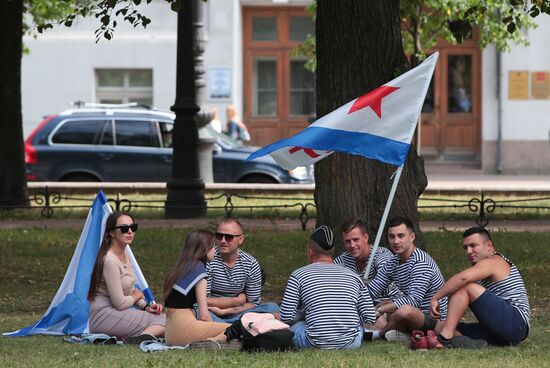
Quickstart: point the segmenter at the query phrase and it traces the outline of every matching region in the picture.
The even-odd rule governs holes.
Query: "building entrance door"
[[[480,49],[475,46],[457,46],[449,45],[436,48],[440,52],[438,64],[436,69],[422,110],[420,134],[420,154],[428,160],[472,162],[480,160],[481,108]]]
[[[315,75],[304,68],[306,59],[292,56],[292,52],[298,44],[304,40],[308,34],[313,34],[313,24],[310,15],[305,12],[303,8],[293,7],[244,7],[243,11],[244,67],[244,89],[245,93],[244,120],[249,129],[253,145],[265,145],[295,134],[307,127],[310,117],[315,114]]]

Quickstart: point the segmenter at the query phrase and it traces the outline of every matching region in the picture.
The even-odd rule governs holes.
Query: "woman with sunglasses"
[[[109,215],[106,221],[105,231],[92,274],[88,296],[90,303],[90,310],[89,329],[91,333],[103,333],[111,336],[124,337],[127,343],[138,343],[159,336],[164,336],[166,316],[162,313],[162,304],[147,304],[142,292],[134,287],[136,279],[132,266],[126,256],[126,247],[133,242],[138,226],[129,214],[116,211]]]
[[[206,230],[192,231],[187,237],[179,259],[168,274],[165,280],[163,288],[164,304],[167,310],[166,333],[166,343],[173,345],[183,345],[207,339],[222,342],[226,340],[224,332],[231,324],[225,323],[212,322],[207,305],[207,282],[206,263],[212,260],[215,252],[214,243],[214,234]],[[196,319],[194,308],[195,303],[198,307],[199,320]]]

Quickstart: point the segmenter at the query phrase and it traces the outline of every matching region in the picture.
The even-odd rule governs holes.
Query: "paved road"
[[[33,228],[56,229],[64,228],[81,229],[84,224],[84,219],[65,219],[63,220],[52,219],[48,220],[26,220],[4,221],[0,221],[0,229],[29,229]],[[494,220],[486,227],[492,231],[501,231],[518,232],[522,231],[537,232],[550,232],[550,220]],[[217,223],[217,219],[187,219],[185,220],[140,220],[139,223],[141,228],[172,228],[176,229],[189,228],[211,228],[215,227]],[[248,219],[244,218],[240,220],[245,229],[290,230],[301,230],[301,225],[298,219],[284,219],[280,220],[266,219]],[[422,231],[464,231],[465,229],[475,225],[474,221],[425,221],[420,224]],[[310,230],[314,229],[315,221],[308,221],[307,228]]]

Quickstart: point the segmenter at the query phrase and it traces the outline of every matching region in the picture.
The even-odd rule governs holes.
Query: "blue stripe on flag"
[[[141,291],[143,292],[146,301],[149,303],[151,303],[155,301],[152,291],[149,289],[151,288],[147,288]]]
[[[71,292],[61,296],[62,300],[57,305],[51,305],[47,313],[35,324],[11,333],[5,333],[6,336],[22,336],[36,334],[48,334],[52,335],[75,334],[80,334],[84,332],[87,327],[89,316],[89,304],[87,297],[92,272],[100,245],[103,221],[105,217],[110,214],[103,210],[107,200],[103,192],[99,192],[94,201],[88,216],[91,221],[86,234],[82,234],[84,237],[82,252],[77,262],[76,271],[75,275],[70,275],[66,274],[65,277],[74,285]],[[72,259],[71,264],[76,260]]]
[[[366,133],[346,131],[321,127],[308,127],[299,133],[289,138],[281,140],[266,146],[251,154],[247,159],[247,161],[263,156],[285,147],[299,147],[317,150],[335,151],[359,155],[398,166],[403,165],[406,159],[410,144],[396,141],[386,138]]]

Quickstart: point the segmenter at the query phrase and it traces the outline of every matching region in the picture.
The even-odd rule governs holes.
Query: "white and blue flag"
[[[16,337],[40,334],[47,335],[64,335],[69,334],[74,335],[88,333],[89,309],[89,303],[87,298],[90,284],[91,276],[104,233],[106,219],[112,211],[104,194],[100,191],[97,195],[90,210],[74,253],[62,283],[45,314],[39,321],[32,325],[13,332],[6,333],[2,335]],[[136,287],[142,290],[148,302],[153,302],[154,298],[132,253],[129,246],[126,246],[126,255],[131,262],[137,279]]]
[[[438,57],[438,53],[434,53],[421,64],[387,83],[355,99],[317,120],[301,132],[289,138],[270,144],[251,154],[246,160],[251,160],[269,154],[282,167],[289,170],[316,162],[336,151],[363,156],[401,167],[405,162],[410,145]]]

